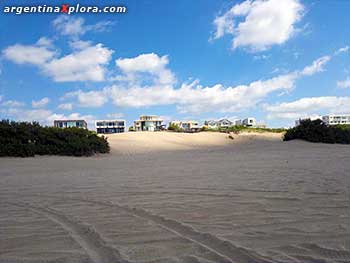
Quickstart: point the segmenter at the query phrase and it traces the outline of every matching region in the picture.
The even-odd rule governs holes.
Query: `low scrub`
[[[169,131],[180,132],[184,132],[184,130],[177,124],[170,124],[168,128]]]
[[[259,128],[249,127],[241,125],[234,125],[236,126],[231,126],[226,128],[222,128],[212,129],[204,126],[201,130],[202,131],[221,132],[230,133],[230,132],[238,134],[238,133],[245,132],[258,132],[265,133],[263,132],[281,133],[286,131],[285,129],[281,128]]]
[[[299,125],[295,127],[288,130],[287,131],[284,137],[284,140],[287,141],[291,140],[298,139],[304,140],[312,142],[333,143],[346,144],[350,144],[350,126],[328,126],[320,120],[313,120],[315,121],[307,120],[303,120]]]
[[[100,137],[94,132],[79,128],[66,128],[64,129],[52,127],[41,127],[38,123],[20,122],[11,122],[7,120],[0,121],[0,156],[6,156],[27,157],[37,155],[55,155],[78,156],[90,156],[96,153],[108,153],[110,149],[106,137]]]

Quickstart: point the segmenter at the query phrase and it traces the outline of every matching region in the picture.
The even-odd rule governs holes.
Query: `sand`
[[[340,145],[314,144],[300,141],[282,142],[279,135],[269,134],[245,134],[236,136],[231,141],[226,134],[212,133],[188,134],[158,132],[154,133],[128,133],[108,136],[112,147],[112,154],[83,158],[60,157],[0,158],[0,262],[60,262],[92,262],[96,263],[119,262],[244,262],[350,262],[350,146]]]

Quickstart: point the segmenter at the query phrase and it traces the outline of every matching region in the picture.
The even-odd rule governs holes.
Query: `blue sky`
[[[99,5],[123,5],[127,7],[127,14],[26,14],[18,15],[1,13],[0,21],[0,117],[18,120],[36,120],[43,124],[52,125],[54,119],[69,118],[86,118],[92,124],[95,119],[126,118],[128,126],[142,114],[154,114],[162,116],[167,121],[177,119],[195,119],[200,121],[225,117],[234,119],[252,116],[272,127],[291,126],[296,118],[329,113],[350,113],[350,64],[349,56],[350,34],[349,1],[337,0],[310,1],[300,0],[196,1],[177,0],[140,1],[135,0],[119,2],[98,1]],[[12,1],[6,0],[1,2],[1,9],[8,5],[38,5],[33,1]],[[83,0],[82,5],[96,5],[96,1]],[[59,1],[51,1],[47,3],[61,5]]]

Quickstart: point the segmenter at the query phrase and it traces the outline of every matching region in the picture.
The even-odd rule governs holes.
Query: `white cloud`
[[[302,98],[298,100],[291,102],[286,102],[277,104],[269,105],[264,105],[264,109],[268,114],[268,119],[297,119],[303,117],[310,116],[314,114],[320,114],[320,112],[333,113],[350,113],[350,97],[344,97],[327,96],[323,97],[316,97]]]
[[[71,103],[61,103],[63,104],[59,104],[58,107],[59,109],[71,111],[73,108],[73,104]]]
[[[324,56],[314,61],[312,65],[305,67],[301,73],[303,75],[309,76],[314,74],[318,72],[322,72],[324,69],[325,64],[327,64],[331,58],[330,56]]]
[[[107,114],[107,118],[114,119],[119,119],[124,117],[124,114],[122,113],[109,113],[111,114]]]
[[[51,100],[47,97],[42,98],[41,100],[35,101],[33,99],[32,103],[32,107],[34,108],[38,108],[45,107],[50,101]]]
[[[86,49],[87,48],[91,46],[92,46],[92,42],[90,41],[76,40],[72,40],[74,41],[70,41],[69,44],[72,49],[77,51]]]
[[[170,70],[166,68],[169,62],[168,57],[164,56],[161,57],[153,53],[143,54],[133,58],[122,58],[116,60],[116,66],[126,75],[117,77],[116,80],[124,80],[133,82],[138,79],[140,73],[151,74],[152,80],[159,84],[164,85],[171,84],[175,83],[175,76]]]
[[[3,102],[2,101],[1,106],[10,107],[21,107],[25,105],[24,103],[14,100],[8,100]]]
[[[16,44],[8,47],[2,51],[3,56],[7,59],[12,61],[18,64],[32,64],[40,66],[44,64],[53,59],[55,55],[55,51],[52,50],[50,44],[47,39],[41,38],[36,44],[32,45],[26,45]]]
[[[247,0],[242,3],[234,5],[231,9],[222,15],[216,17],[214,21],[215,31],[212,39],[218,39],[228,34],[233,36],[232,44],[233,48],[243,47],[247,47],[254,51],[260,51],[265,50],[274,45],[282,44],[292,37],[296,31],[295,24],[301,20],[304,8],[299,0]]]
[[[258,80],[246,85],[242,85],[230,87],[225,87],[220,84],[212,86],[204,87],[197,81],[182,84],[178,89],[171,85],[167,85],[159,84],[155,79],[153,83],[145,85],[140,85],[137,81],[133,80],[129,83],[121,83],[115,84],[100,90],[91,91],[85,92],[81,90],[68,93],[63,98],[68,99],[77,100],[81,106],[92,107],[100,107],[110,100],[118,107],[126,107],[137,108],[164,105],[175,105],[180,113],[190,113],[195,114],[212,111],[223,112],[239,112],[254,107],[270,94],[275,92],[284,93],[290,92],[294,87],[297,80],[302,77],[311,75],[320,71],[322,67],[318,65],[324,66],[330,59],[324,60],[320,64],[317,59],[311,66],[305,68],[313,68],[316,64],[318,69],[297,71],[284,74],[265,80]],[[122,64],[123,71],[127,73],[137,71],[157,71],[153,65],[158,63],[151,63],[146,66],[141,63],[136,63],[132,60]]]
[[[349,77],[346,79],[341,81],[337,81],[337,87],[343,89],[345,89],[350,88],[350,79]]]
[[[47,44],[41,38],[37,44],[31,46],[29,45],[20,45],[18,44],[10,46],[3,51],[4,56],[15,63],[20,64],[33,64],[39,67],[40,70],[45,74],[53,78],[56,82],[79,81],[101,81],[105,80],[106,67],[110,61],[113,51],[100,44],[93,46],[88,45],[85,41],[84,45],[80,44],[80,49],[75,51],[72,53],[59,58],[55,57],[56,53],[47,46],[39,46],[44,43]]]
[[[90,31],[99,32],[103,32],[109,29],[114,23],[110,21],[101,21],[93,25],[87,25],[85,24],[85,20],[81,17],[74,17],[66,15],[59,15],[52,23],[55,29],[62,35],[69,36],[75,38],[76,38]]]
[[[333,54],[338,55],[342,53],[345,53],[349,51],[349,46],[345,46],[337,50],[337,51]]]
[[[105,47],[101,44],[96,44],[98,45],[88,47],[84,49],[79,51],[57,59],[55,59],[43,65],[43,70],[47,75],[51,76],[54,80],[58,82],[75,81],[103,81],[105,77],[106,70],[104,66],[108,64],[111,58],[113,51]]]
[[[68,99],[76,99],[78,102],[79,106],[84,107],[100,107],[104,105],[108,100],[107,94],[104,90],[100,91],[91,91],[85,92],[81,90],[77,90],[79,91],[75,91],[67,93],[61,98],[61,100]]]

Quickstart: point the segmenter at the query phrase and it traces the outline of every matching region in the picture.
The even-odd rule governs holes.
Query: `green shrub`
[[[288,130],[287,131],[284,137],[284,140],[287,141],[295,139],[299,139],[314,142],[331,143],[350,144],[350,129],[345,126],[328,126],[320,120],[313,120],[315,121],[307,120],[303,120],[299,125],[295,127]]]
[[[181,132],[185,131],[177,124],[173,124],[173,123],[169,125],[168,130],[170,131]]]
[[[128,130],[130,132],[134,132],[135,131],[135,127],[134,126],[130,126]]]
[[[106,137],[100,137],[94,132],[79,128],[67,128],[63,129],[52,127],[41,127],[38,123],[18,122],[4,120],[0,122],[0,156],[10,156],[25,157],[37,155],[57,155],[80,156],[89,156],[98,153],[108,153],[110,149]]]

